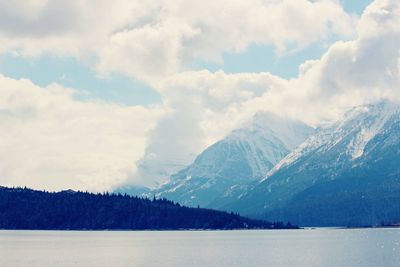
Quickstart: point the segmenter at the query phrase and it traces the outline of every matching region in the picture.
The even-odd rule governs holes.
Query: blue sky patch
[[[160,95],[152,89],[144,84],[121,74],[111,74],[106,78],[101,78],[96,75],[95,71],[91,70],[89,66],[84,65],[73,58],[46,56],[39,57],[34,59],[18,57],[7,54],[0,55],[0,73],[6,76],[16,79],[25,78],[29,79],[35,84],[43,87],[53,83],[56,83],[82,91],[85,93],[77,95],[77,99],[83,100],[92,99],[100,99],[104,101],[120,103],[126,105],[147,105],[160,103],[161,99]]]

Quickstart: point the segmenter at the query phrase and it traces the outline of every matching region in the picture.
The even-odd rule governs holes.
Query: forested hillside
[[[25,188],[12,188],[0,187],[0,229],[20,229],[91,230],[117,229],[122,230],[147,230],[190,229],[254,229],[258,228],[267,229],[293,227],[279,223],[271,223],[264,221],[247,219],[236,214],[198,208],[188,208],[164,199],[156,199],[150,200],[126,195],[105,193],[97,194],[67,190],[55,193],[33,190]]]

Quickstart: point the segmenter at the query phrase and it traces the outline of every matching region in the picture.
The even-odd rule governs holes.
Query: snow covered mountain
[[[165,197],[185,205],[217,208],[224,203],[229,201],[232,197],[245,192],[251,183],[259,181],[269,170],[312,133],[313,129],[303,123],[279,117],[269,113],[257,113],[247,125],[230,133],[227,137],[209,147],[200,154],[191,165],[171,176],[170,181],[148,194],[154,194],[158,197]]]
[[[383,101],[372,105],[367,105],[354,108],[347,112],[344,119],[328,127],[320,129],[312,136],[270,170],[264,179],[236,201],[226,205],[224,209],[231,209],[255,217],[289,220],[302,225],[344,225],[375,224],[382,220],[400,219],[400,104],[387,101]]]

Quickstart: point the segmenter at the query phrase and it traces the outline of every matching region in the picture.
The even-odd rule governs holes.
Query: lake
[[[39,266],[43,267],[64,266],[203,266],[316,266],[364,267],[369,266],[400,266],[400,229],[305,229],[301,230],[229,231],[166,231],[162,232],[148,231],[138,232],[120,231],[0,231],[0,266]]]

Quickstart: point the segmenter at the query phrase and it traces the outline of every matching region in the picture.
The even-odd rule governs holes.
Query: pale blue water
[[[302,267],[319,266],[359,267],[374,266],[380,267],[389,266],[400,267],[400,229],[354,229],[350,230],[336,229],[310,229],[308,230],[249,231],[197,231],[175,232],[171,231],[161,232],[110,232],[14,231],[0,231],[0,266],[38,266],[42,267],[67,266],[189,266],[296,266]]]

